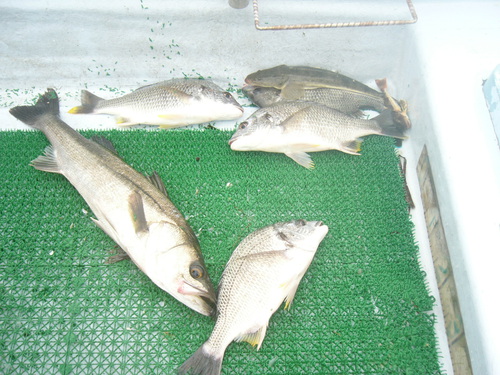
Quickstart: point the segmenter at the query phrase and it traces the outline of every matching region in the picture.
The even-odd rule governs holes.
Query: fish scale
[[[167,128],[171,128],[212,121],[237,119],[242,115],[243,109],[230,93],[226,92],[209,80],[191,79],[173,79],[141,87],[130,93],[117,98],[105,100],[83,89],[81,97],[82,105],[70,109],[69,113],[78,114],[109,114],[115,116],[119,126],[127,126],[139,124],[156,125]]]
[[[212,284],[206,270],[198,241],[192,230],[182,215],[169,199],[162,181],[156,173],[148,178],[135,170],[119,158],[110,142],[97,138],[93,141],[85,138],[65,123],[59,117],[59,100],[54,90],[49,89],[37,102],[34,106],[23,106],[12,108],[9,113],[28,125],[43,132],[51,144],[46,149],[45,154],[32,161],[31,165],[40,170],[64,175],[85,200],[97,218],[91,220],[113,239],[138,267],[158,286],[189,307],[204,315],[212,315],[215,296]]]
[[[210,338],[179,369],[179,374],[206,375],[216,375],[220,373],[225,350],[232,341],[247,341],[259,349],[264,339],[270,317],[277,310],[285,299],[285,308],[290,306],[300,281],[307,270],[319,245],[328,232],[328,227],[319,221],[296,220],[292,222],[274,224],[251,233],[235,249],[224,270],[219,286],[217,309],[217,320]]]
[[[347,89],[325,88],[317,88],[313,89],[303,90],[302,95],[297,100],[309,102],[316,102],[330,107],[345,113],[358,117],[362,115],[361,110],[367,109],[381,112],[385,109],[383,93],[379,93],[375,95],[368,95],[365,93]],[[275,103],[290,100],[281,95],[281,90],[267,87],[245,86],[244,91],[251,99],[254,103],[261,107],[267,107]]]
[[[268,107],[262,108],[253,113],[247,120],[241,123],[229,142],[231,149],[238,151],[259,151],[284,153],[301,165],[307,168],[313,168],[314,164],[307,152],[313,152],[331,150],[338,150],[350,154],[359,155],[361,141],[360,137],[371,135],[381,135],[404,139],[407,138],[404,134],[406,128],[400,124],[394,124],[391,110],[384,110],[379,116],[369,120],[356,118],[318,103],[298,101],[290,101],[288,102],[279,102]]]

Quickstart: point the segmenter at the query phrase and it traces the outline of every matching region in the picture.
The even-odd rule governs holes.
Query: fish
[[[385,103],[385,98],[383,93],[377,93],[380,95],[369,95],[359,91],[352,90],[341,88],[316,88],[303,90],[301,95],[297,100],[320,103],[355,117],[359,117],[363,116],[363,110],[373,110],[380,113],[386,108]],[[291,101],[281,95],[281,90],[271,87],[263,87],[247,85],[243,87],[243,91],[252,101],[252,102],[260,107],[266,107],[281,101]]]
[[[352,115],[358,117],[362,115],[362,110],[374,110],[380,113],[386,108],[391,109],[394,121],[403,125],[408,129],[412,126],[408,114],[408,103],[403,100],[397,100],[387,93],[387,79],[375,80],[380,92],[354,79],[336,72],[324,69],[305,66],[293,66],[281,65],[271,68],[257,71],[248,75],[245,79],[247,86],[242,89],[258,105],[262,107],[279,101],[288,100],[314,101]]]
[[[95,95],[86,90],[81,90],[81,105],[69,109],[70,114],[105,114],[114,115],[118,126],[130,126],[139,124],[152,125],[157,125],[161,128],[173,128],[219,120],[234,120],[242,116],[243,109],[230,93],[225,91],[209,80],[181,78],[161,82],[141,87],[130,93],[117,98],[106,100]]]
[[[290,101],[292,102],[280,102],[268,107],[262,108],[254,112],[251,116],[241,123],[229,141],[230,149],[237,151],[258,151],[282,153],[291,158],[299,164],[309,169],[314,168],[314,163],[307,152],[313,152],[329,150],[338,150],[348,154],[359,155],[363,136],[372,135],[388,136],[401,139],[407,139],[404,126],[393,122],[391,111],[387,109],[373,119],[367,119],[355,118],[332,108],[313,102]]]
[[[281,96],[288,100],[298,100],[303,96],[305,90],[321,88],[331,88],[348,90],[377,98],[383,98],[382,94],[376,90],[354,79],[336,72],[324,69],[305,66],[294,66],[280,65],[275,67],[258,71],[250,74],[245,79],[246,84],[253,86],[264,87],[270,87],[281,90]]]
[[[50,142],[42,155],[32,161],[31,165],[38,170],[61,174],[69,181],[84,199],[95,215],[94,223],[113,239],[138,267],[143,272],[159,287],[190,308],[206,316],[213,314],[216,301],[215,291],[207,271],[197,238],[186,220],[169,198],[162,180],[156,172],[147,177],[131,167],[119,157],[111,142],[105,138],[87,139],[59,118],[59,102],[57,94],[53,89],[49,89],[31,106],[18,106],[10,109],[10,113],[16,118],[32,128],[42,131]]]
[[[178,374],[207,375],[220,375],[225,350],[234,341],[245,341],[260,349],[264,339],[270,318],[284,301],[286,308],[290,308],[300,282],[309,267],[320,244],[328,232],[328,227],[321,221],[296,220],[289,222],[281,222],[257,230],[251,233],[237,246],[226,265],[218,287],[217,318],[213,331],[207,341],[188,359],[178,369]]]

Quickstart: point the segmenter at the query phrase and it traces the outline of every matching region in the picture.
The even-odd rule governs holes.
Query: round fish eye
[[[248,126],[248,122],[245,121],[245,122],[240,123],[239,128],[240,129],[244,129]]]
[[[232,98],[232,95],[228,92],[224,92],[224,96],[228,99]]]
[[[194,279],[198,279],[203,277],[204,275],[204,269],[199,265],[192,265],[190,268],[190,274]]]

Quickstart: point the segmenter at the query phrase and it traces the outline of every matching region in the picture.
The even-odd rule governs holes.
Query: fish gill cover
[[[164,181],[172,201],[186,217],[199,238],[207,266],[214,283],[218,283],[225,265],[235,247],[251,231],[276,222],[296,219],[321,220],[330,228],[299,288],[290,310],[279,309],[271,319],[261,350],[257,351],[245,342],[229,345],[223,364],[222,374],[440,374],[442,370],[439,364],[432,310],[434,300],[429,294],[419,260],[393,139],[371,136],[363,144],[361,157],[330,151],[315,154],[316,170],[308,171],[281,154],[231,152],[227,143],[232,133],[223,131],[83,131],[87,138],[97,133],[111,139],[122,159],[146,175],[156,170]],[[2,132],[0,142],[4,151],[0,157],[2,176],[0,193],[0,373],[8,374],[171,374],[210,336],[214,322],[189,309],[158,288],[130,260],[108,265],[104,263],[115,247],[113,241],[90,221],[92,213],[82,198],[63,176],[41,172],[29,166],[29,162],[42,153],[47,142],[41,132]]]

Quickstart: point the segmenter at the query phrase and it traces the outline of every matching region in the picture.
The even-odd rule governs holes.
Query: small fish
[[[384,99],[384,94],[372,95],[365,94],[364,92],[341,88],[316,88],[302,91],[302,95],[296,100],[314,102],[322,104],[359,118],[363,115],[362,110],[374,110],[381,113],[385,108]],[[281,101],[291,101],[281,96],[281,90],[271,87],[247,86],[243,87],[244,92],[258,107],[266,107]]]
[[[290,307],[300,282],[311,262],[319,245],[328,232],[328,227],[320,221],[295,220],[291,222],[279,223],[260,229],[250,234],[237,246],[226,265],[219,285],[216,324],[210,337],[178,370],[178,374],[207,375],[219,375],[226,347],[233,341],[245,341],[260,349],[265,336],[269,320],[284,300],[286,309]]]
[[[370,120],[355,118],[329,107],[316,103],[310,102],[293,101],[277,103],[269,107],[259,109],[240,125],[229,141],[231,149],[238,151],[259,151],[283,153],[301,165],[309,169],[313,168],[314,164],[307,152],[312,152],[330,150],[338,150],[349,154],[358,155],[362,141],[361,137],[373,134],[405,139],[404,128],[399,124],[394,124],[390,110],[385,110],[378,116]]]
[[[232,120],[241,117],[243,113],[243,109],[230,93],[226,92],[209,80],[191,79],[173,79],[141,87],[130,93],[114,99],[105,100],[83,89],[81,95],[82,105],[70,109],[68,113],[79,114],[106,114],[115,115],[118,126],[128,126],[140,124],[153,125],[158,125],[162,128],[172,128],[218,120]]]
[[[93,141],[82,136],[59,118],[59,101],[55,91],[49,88],[46,93],[40,97],[34,106],[20,106],[9,109],[12,115],[26,124],[43,132],[51,144],[46,149],[44,154],[31,162],[32,166],[41,171],[63,174],[86,201],[98,219],[91,219],[123,249],[135,264],[158,286],[189,307],[203,315],[212,315],[215,304],[215,293],[206,269],[197,238],[182,215],[167,196],[165,186],[156,172],[148,178],[135,170],[119,158],[110,141],[99,137]]]
[[[284,99],[291,100],[299,100],[304,94],[304,90],[323,88],[329,88],[349,90],[377,98],[381,98],[381,93],[360,82],[339,73],[329,70],[305,66],[293,66],[282,65],[258,71],[249,75],[245,78],[245,82],[249,85],[263,87],[270,87],[281,90],[281,95]]]

